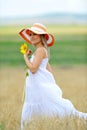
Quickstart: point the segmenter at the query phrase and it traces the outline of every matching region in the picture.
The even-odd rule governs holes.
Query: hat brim
[[[53,46],[54,42],[54,36],[51,34],[46,33],[48,32],[41,32],[36,30],[30,29],[22,29],[19,33],[20,36],[27,42],[31,44],[32,44],[30,40],[30,34],[29,36],[30,31],[35,33],[36,34],[45,34],[43,35],[47,34],[49,38],[47,40],[47,45],[48,47]]]

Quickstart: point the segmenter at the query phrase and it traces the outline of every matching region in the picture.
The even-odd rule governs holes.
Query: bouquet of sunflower
[[[23,43],[20,48],[20,52],[23,54],[26,54],[28,50],[28,55],[31,55],[32,54],[32,50],[28,49],[28,47],[26,43]],[[28,76],[28,72],[27,71],[26,76]],[[27,67],[26,65],[25,69],[29,68]]]
[[[28,48],[27,44],[25,43],[23,43],[20,48],[20,52],[23,54],[26,54],[28,50],[30,51],[29,52],[29,56],[30,55],[32,54],[32,50],[30,50],[28,49]]]

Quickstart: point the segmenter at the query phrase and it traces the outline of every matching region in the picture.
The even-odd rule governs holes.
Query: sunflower
[[[28,49],[28,47],[26,43],[25,42],[22,46],[21,44],[20,51],[22,54],[26,54],[26,53]]]

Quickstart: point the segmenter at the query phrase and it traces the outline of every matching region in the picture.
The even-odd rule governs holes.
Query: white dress
[[[28,69],[29,76],[26,77],[26,87],[25,98],[23,107],[22,112],[21,125],[21,129],[23,129],[24,122],[27,120],[30,120],[34,115],[41,116],[50,116],[48,117],[59,116],[57,117],[61,118],[65,116],[72,116],[70,115],[76,116],[80,118],[82,118],[87,119],[87,113],[83,113],[76,110],[72,103],[68,100],[63,98],[62,96],[62,92],[58,85],[57,85],[53,76],[46,68],[48,62],[48,58],[44,58],[42,61],[41,65],[39,67],[38,71],[34,74],[29,70]],[[33,54],[30,60],[32,62],[34,58],[34,56]]]

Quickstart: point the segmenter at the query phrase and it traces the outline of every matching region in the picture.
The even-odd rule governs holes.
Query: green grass
[[[5,130],[5,123],[4,122],[0,122],[0,130]]]
[[[50,58],[50,62],[51,64],[64,65],[70,65],[83,64],[87,64],[86,55],[86,47],[87,41],[86,36],[82,35],[78,36],[73,36],[73,35],[68,38],[69,35],[66,35],[66,37],[64,36],[63,38],[63,36],[59,37],[59,38],[58,40],[56,36],[56,40],[54,46],[50,48],[50,53],[51,57]],[[25,64],[23,59],[23,55],[20,53],[20,49],[19,49],[21,45],[24,41],[20,41],[16,39],[14,40],[12,40],[13,38],[10,40],[11,39],[6,40],[5,38],[5,40],[1,40],[0,43],[0,66],[5,66],[9,65],[14,66],[18,66],[16,65],[20,66]],[[34,48],[32,48],[32,46],[28,44],[29,46],[29,48],[33,49],[34,52]],[[62,37],[62,39],[60,38]]]
[[[51,57],[50,58],[50,62],[51,64],[64,65],[74,65],[83,64],[87,64],[86,54],[87,42],[87,25],[67,25],[47,25],[48,30],[49,32],[54,34],[55,38],[55,42],[54,46],[49,49],[51,50],[50,53]],[[3,66],[10,66],[8,65],[15,66],[20,66],[25,64],[23,59],[23,55],[18,51],[21,49],[19,49],[22,44],[23,43],[24,43],[23,39],[18,35],[18,33],[21,29],[25,27],[25,28],[29,26],[26,25],[24,26],[0,26],[0,67]],[[30,49],[31,48],[34,52],[34,48],[32,48],[32,46],[28,44]]]
[[[86,46],[87,42],[86,39],[79,40],[72,38],[74,39],[68,39],[59,41],[57,40],[55,44],[56,45],[52,47],[54,48],[51,48],[52,53],[53,51],[52,56],[51,63],[62,64],[67,65],[67,64],[71,65],[76,64],[85,64],[87,63],[86,58]],[[81,36],[76,36],[79,37],[81,38]]]

